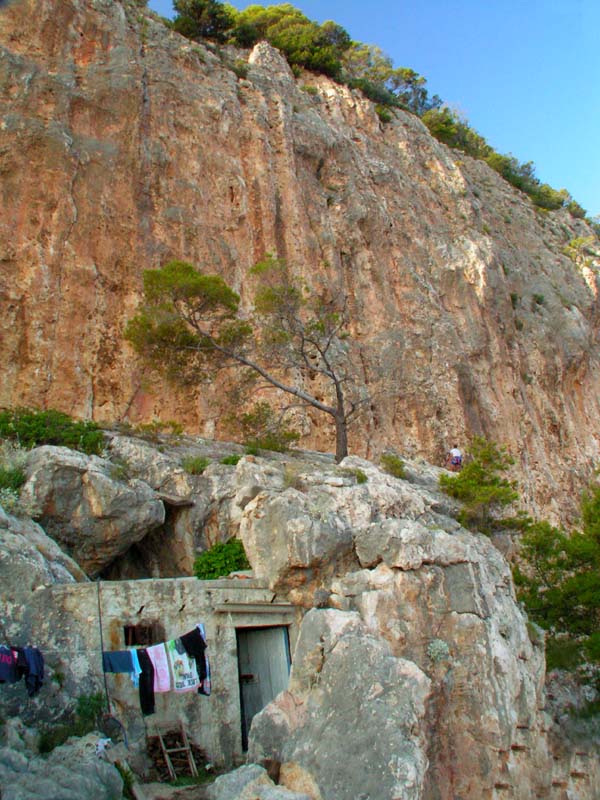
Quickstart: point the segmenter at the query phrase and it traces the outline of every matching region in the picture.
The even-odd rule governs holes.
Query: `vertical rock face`
[[[309,794],[315,800],[353,800],[358,797],[431,800],[529,798],[593,797],[600,779],[593,743],[556,747],[554,724],[544,709],[544,638],[528,621],[516,601],[509,565],[485,537],[466,532],[434,508],[435,496],[424,489],[379,474],[365,462],[350,458],[344,464],[360,465],[368,477],[368,495],[362,485],[329,490],[313,485],[305,497],[289,488],[279,496],[287,502],[279,511],[287,536],[275,537],[271,557],[265,555],[263,525],[271,513],[262,493],[245,509],[240,532],[255,571],[271,573],[280,590],[298,599],[311,578],[327,589],[323,600],[330,608],[313,609],[305,615],[293,659],[289,687],[254,719],[250,735],[249,758],[259,763],[279,762],[281,782],[291,790]],[[322,552],[316,546],[316,521],[326,518],[339,537],[338,551],[326,535]],[[342,567],[339,550],[352,547],[357,563],[355,568]],[[352,544],[343,535],[351,518]],[[338,577],[329,577],[332,560],[337,564]],[[303,587],[297,576],[301,569],[307,579]]]
[[[250,758],[257,761],[273,757],[282,763],[281,781],[292,789],[310,791],[313,798],[351,800],[358,797],[419,799],[423,797],[423,786],[427,763],[424,729],[425,702],[430,692],[430,680],[415,664],[393,656],[388,646],[380,639],[372,636],[357,614],[327,610],[313,610],[306,616],[296,651],[289,691],[282,695],[253,722]]]
[[[100,0],[15,0],[0,11],[0,316],[3,374],[0,403],[51,406],[98,420],[176,418],[211,435],[220,428],[219,387],[204,387],[200,393],[177,391],[144,381],[121,333],[140,299],[141,271],[177,257],[221,274],[248,298],[247,269],[268,251],[286,258],[296,274],[314,290],[348,295],[354,333],[363,345],[363,382],[372,385],[371,365],[377,360],[398,382],[397,396],[376,397],[351,446],[368,457],[390,443],[437,461],[451,441],[477,432],[512,444],[531,505],[557,515],[600,452],[597,428],[600,390],[598,355],[597,260],[579,267],[561,252],[572,238],[591,235],[586,225],[563,212],[541,213],[489,168],[435,142],[417,118],[398,111],[390,125],[381,123],[371,103],[357,93],[308,73],[296,82],[284,61],[269,46],[260,43],[250,55],[247,79],[237,79],[225,56],[180,38],[131,3]],[[323,419],[306,420],[306,444],[330,448],[333,432]]]

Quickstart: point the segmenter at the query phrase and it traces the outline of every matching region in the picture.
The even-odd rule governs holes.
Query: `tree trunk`
[[[336,463],[340,463],[348,454],[347,422],[344,415],[342,418],[336,415],[334,418],[335,419],[336,433],[336,450],[335,459]]]

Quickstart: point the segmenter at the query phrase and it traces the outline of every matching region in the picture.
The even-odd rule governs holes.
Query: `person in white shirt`
[[[460,471],[462,467],[462,452],[455,443],[448,453],[446,457],[446,464],[447,468],[451,471],[456,472]]]

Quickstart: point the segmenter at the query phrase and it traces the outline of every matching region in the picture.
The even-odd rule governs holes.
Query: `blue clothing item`
[[[131,651],[128,650],[124,651],[105,651],[102,653],[103,667],[103,672],[122,673],[130,673],[134,671],[133,660]]]
[[[38,648],[32,647],[25,647],[23,650],[28,667],[28,671],[25,676],[25,681],[27,692],[29,697],[34,696],[39,691],[43,684],[44,676],[44,660],[42,654]]]
[[[132,658],[133,669],[131,675],[131,679],[133,684],[136,688],[139,687],[139,676],[141,673],[141,668],[136,650],[130,650]]]

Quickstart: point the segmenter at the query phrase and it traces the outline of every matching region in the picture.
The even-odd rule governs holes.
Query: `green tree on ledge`
[[[462,525],[489,534],[497,524],[502,521],[497,519],[498,512],[518,499],[518,494],[514,483],[503,477],[502,473],[506,471],[513,461],[504,448],[481,437],[475,437],[471,445],[471,459],[456,476],[440,475],[440,487],[450,496],[462,501],[463,507],[458,517]]]
[[[358,346],[348,334],[348,321],[344,298],[329,301],[295,285],[284,262],[269,256],[250,270],[257,283],[253,308],[243,315],[239,306],[240,298],[220,276],[204,274],[185,261],[171,261],[160,269],[144,271],[144,305],[126,327],[125,337],[150,366],[162,372],[171,380],[193,385],[212,380],[220,370],[238,368],[241,381],[250,375],[294,399],[295,404],[315,409],[330,417],[335,426],[337,462],[348,454],[348,424],[368,398],[360,395],[356,365],[362,362],[357,356]]]
[[[518,566],[513,570],[519,598],[525,603],[529,616],[548,632],[546,651],[549,668],[583,668],[592,674],[583,674],[600,688],[600,486],[596,482],[585,492],[582,499],[581,529],[570,534],[545,522],[532,523],[522,537]]]

